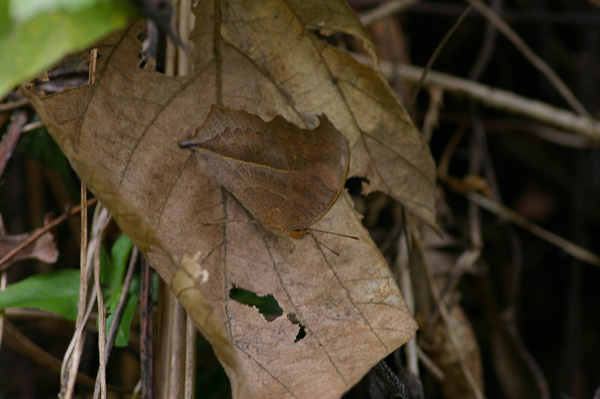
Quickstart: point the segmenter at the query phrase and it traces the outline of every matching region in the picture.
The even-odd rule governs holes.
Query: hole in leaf
[[[291,313],[287,315],[287,317],[292,323],[297,325],[299,326],[299,330],[294,340],[294,343],[296,343],[303,339],[306,335],[306,331],[305,326],[300,323],[295,314],[296,313]]]
[[[264,316],[267,321],[272,321],[283,315],[283,310],[279,305],[277,301],[271,293],[263,296],[260,296],[253,292],[234,286],[230,291],[229,296],[231,299],[243,304],[254,307]]]
[[[306,335],[305,327],[304,326],[300,324],[299,326],[299,330],[294,340],[294,343],[296,343],[303,339]]]
[[[363,178],[357,177],[351,177],[346,180],[345,188],[348,190],[349,194],[354,195],[359,195],[361,194],[363,189],[362,184],[363,181],[368,183],[368,180]]]

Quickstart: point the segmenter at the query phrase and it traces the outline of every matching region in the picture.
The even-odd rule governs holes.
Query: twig
[[[0,144],[0,175],[1,177],[6,166],[23,131],[23,128],[27,121],[27,115],[25,111],[18,111],[13,114],[13,118],[7,133]]]
[[[468,79],[476,81],[479,80],[484,71],[488,66],[494,51],[498,31],[494,25],[490,23],[487,23],[485,29],[484,37],[482,42],[476,59],[468,75]],[[502,9],[503,0],[492,0],[489,5],[493,11],[497,13]]]
[[[518,35],[515,31],[492,10],[479,0],[465,0],[476,9],[510,41],[514,44],[517,49],[530,61],[533,66],[545,75],[572,108],[582,116],[588,120],[592,120],[591,116],[560,77],[539,57],[532,50]]]
[[[431,139],[433,132],[434,128],[439,124],[439,113],[442,106],[443,99],[443,95],[444,91],[438,86],[431,86],[429,89],[429,103],[424,120],[422,126],[421,130],[424,137],[428,143]]]
[[[501,318],[506,328],[508,335],[512,340],[519,354],[533,375],[537,386],[539,390],[541,399],[550,399],[549,384],[542,370],[532,355],[527,348],[522,338],[515,321],[514,312],[514,308],[509,311],[502,314]]]
[[[81,208],[80,205],[73,208],[69,211],[67,211],[56,219],[41,228],[35,232],[19,245],[3,256],[0,260],[0,270],[4,270],[11,266],[6,264],[9,261],[18,253],[31,244],[39,238],[45,233],[58,225],[63,222],[69,217],[74,215],[80,212]],[[86,208],[96,203],[97,199],[94,198],[87,201]]]
[[[29,103],[29,99],[28,98],[24,98],[16,101],[0,104],[0,113],[10,111],[28,104]]]
[[[542,239],[560,248],[567,253],[576,258],[582,261],[596,266],[600,266],[600,257],[588,250],[576,244],[542,228],[513,211],[479,194],[473,193],[469,193],[467,198],[481,207],[496,215],[509,221],[523,228]]]
[[[406,9],[419,2],[421,0],[392,0],[384,3],[370,10],[363,13],[359,16],[361,22],[365,27],[379,20],[400,12]]]
[[[438,72],[430,71],[424,81],[424,85],[436,85],[442,87],[447,92],[472,98],[487,106],[518,115],[524,116],[561,129],[578,134],[596,142],[600,143],[600,121],[594,120],[591,124],[588,118],[577,115],[572,112],[550,105],[546,103],[518,95],[513,93],[477,83],[469,80]],[[416,84],[422,76],[423,68],[407,65],[397,66],[399,75],[407,82]],[[382,62],[380,66],[383,73],[386,77],[394,76],[392,72],[394,67],[391,63]],[[360,61],[367,57],[353,55]]]
[[[93,261],[92,265],[94,278],[94,285],[97,296],[96,295],[98,318],[98,337],[99,369],[97,375],[95,388],[93,397],[96,399],[101,395],[102,399],[106,399],[106,363],[107,359],[106,352],[106,310],[104,304],[104,298],[102,292],[100,280],[100,259],[102,243],[106,234],[111,218],[106,208],[102,207],[103,212],[96,212],[94,220],[99,230],[97,233],[94,245],[89,247],[92,251],[93,255]]]
[[[180,0],[178,6],[178,35],[182,45],[177,47],[177,59],[178,75],[180,76],[189,74],[192,68],[191,59],[189,50],[190,44],[188,37],[188,35],[192,28],[193,24],[193,14],[191,11],[191,4],[190,0]]]
[[[105,399],[106,397],[106,365],[108,357],[106,347],[106,321],[107,315],[104,303],[104,298],[101,292],[100,273],[100,250],[101,246],[97,244],[94,254],[94,261],[93,265],[94,271],[94,283],[98,294],[96,300],[97,300],[98,322],[98,341],[99,363],[99,367],[96,380],[93,398],[96,399],[100,398]],[[100,243],[102,239],[97,242]]]
[[[120,298],[116,308],[113,320],[107,341],[107,352],[110,353],[115,341],[119,326],[125,307],[130,287],[132,282],[136,264],[138,259],[139,253],[138,249],[134,247],[130,257],[128,268],[123,284],[123,286]]]
[[[427,263],[423,262],[425,274],[428,281],[431,293],[440,312],[443,321],[446,326],[449,341],[459,361],[461,370],[465,377],[467,382],[471,389],[474,397],[478,399],[483,399],[484,396],[480,387],[472,371],[467,364],[464,353],[461,350],[461,346],[459,342],[455,331],[454,324],[444,301],[440,300],[440,292],[432,274],[431,269]],[[415,240],[415,245],[418,247],[421,245]],[[422,248],[418,248],[422,254]]]
[[[424,367],[439,381],[444,380],[445,376],[444,372],[436,365],[434,361],[429,358],[425,352],[417,345],[417,354],[419,359]]]
[[[197,358],[196,355],[196,347],[197,333],[198,331],[189,315],[186,319],[186,347],[185,376],[184,399],[191,399],[196,398],[195,382]]]
[[[111,218],[107,210],[102,206],[98,206],[95,210],[91,230],[91,238],[88,246],[81,264],[81,274],[78,312],[76,322],[76,328],[68,348],[65,352],[63,359],[61,374],[61,398],[68,399],[72,397],[74,386],[74,381],[73,377],[77,372],[86,336],[84,333],[84,329],[90,314],[95,304],[95,297],[98,293],[93,285],[91,291],[88,295],[87,289],[92,277],[92,265],[94,254],[94,249],[98,246],[101,240],[104,228],[107,224],[107,219]],[[82,185],[82,190],[86,189]],[[87,223],[85,228],[87,231]]]
[[[456,261],[452,268],[451,273],[444,286],[440,294],[439,300],[445,302],[449,293],[454,291],[457,288],[461,278],[466,271],[470,269],[481,256],[481,251],[474,246],[476,248],[469,249],[462,253]],[[440,312],[439,307],[437,307],[429,318],[426,325],[434,325],[437,323]],[[427,330],[428,335],[432,335],[434,330],[432,329]]]
[[[140,361],[141,363],[140,378],[142,386],[142,399],[154,399],[154,394],[153,388],[154,380],[154,370],[153,366],[154,362],[153,345],[153,327],[154,323],[153,310],[153,275],[152,270],[143,256],[142,259],[141,274],[140,293],[140,316],[141,320],[140,327]]]
[[[415,300],[413,290],[413,284],[409,266],[410,258],[408,241],[409,242],[408,232],[406,228],[406,224],[402,222],[404,229],[404,234],[400,235],[397,245],[398,247],[398,254],[394,263],[395,268],[398,274],[399,283],[404,300],[410,312],[415,315]],[[419,375],[416,336],[405,345],[406,361],[407,367],[411,373],[418,377]]]
[[[27,357],[36,363],[54,372],[59,372],[61,367],[60,361],[33,342],[16,328],[9,320],[6,320],[6,344],[17,352]],[[77,382],[89,387],[94,387],[94,380],[90,377],[82,373],[78,373],[76,378]],[[109,390],[113,392],[124,394],[130,392],[130,389],[123,388],[110,385]]]
[[[410,104],[410,108],[414,109],[415,102],[422,86],[428,73],[433,65],[439,54],[454,33],[462,23],[471,10],[472,6],[468,6],[463,12],[456,21],[440,42],[430,57],[417,84],[416,90],[414,92],[413,97]]]
[[[138,250],[134,247],[133,251],[131,254],[127,272],[123,284],[122,289],[112,322],[108,335],[104,352],[104,362],[107,362],[114,344],[123,313],[127,300],[136,264],[138,257]],[[98,389],[99,379],[97,374],[96,383],[96,389]],[[99,375],[100,370],[98,372]]]
[[[45,123],[42,121],[36,121],[25,125],[23,128],[23,133],[24,133],[37,129],[41,128],[45,126]]]

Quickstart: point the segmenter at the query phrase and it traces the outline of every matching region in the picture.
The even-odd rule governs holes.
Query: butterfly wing
[[[324,116],[320,118],[320,126],[313,130],[302,129],[278,117],[268,123],[255,116],[244,111],[233,111],[213,106],[204,123],[198,130],[194,148],[203,153],[206,157],[220,183],[265,227],[278,234],[297,238],[302,235],[299,231],[306,229],[323,217],[337,199],[344,185],[349,163],[349,151],[347,141]]]

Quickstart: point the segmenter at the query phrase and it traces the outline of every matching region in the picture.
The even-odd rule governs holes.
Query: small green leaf
[[[127,346],[129,338],[130,327],[136,307],[139,301],[138,295],[129,294],[123,312],[114,345],[120,347]],[[111,326],[113,322],[116,308],[121,291],[120,289],[111,299],[112,299],[110,306],[110,313],[107,320],[106,333],[108,335]]]
[[[0,99],[16,85],[41,73],[50,68],[67,54],[84,49],[111,32],[124,26],[136,13],[129,2],[121,0],[88,0],[84,1],[66,0],[45,0],[42,8],[33,6],[33,0],[11,0],[9,4],[4,0],[0,4]]]
[[[106,294],[112,294],[119,287],[121,282],[116,275],[115,269],[111,258],[103,243],[100,252],[100,281],[103,287],[103,292]]]
[[[7,287],[5,291],[0,292],[0,309],[11,308],[32,308],[46,310],[54,312],[69,320],[75,320],[77,315],[79,288],[79,270],[73,269],[65,269],[43,274],[38,274],[27,278],[11,285]]]
[[[123,289],[123,280],[127,265],[134,245],[127,235],[122,234],[114,243],[111,249],[111,256],[102,246],[101,259],[101,282],[109,289],[104,293],[109,295],[104,307],[108,308],[109,315],[107,322],[107,335],[113,321],[117,305]],[[139,292],[139,284],[135,285],[132,280],[131,288],[138,287],[137,291],[130,289],[125,307],[118,330],[115,342],[115,346],[126,346],[128,342],[131,322],[133,317],[133,313],[139,300],[137,293]]]
[[[124,276],[130,255],[133,248],[133,242],[123,233],[114,243],[112,247],[110,256],[104,247],[102,247],[101,256],[101,283],[109,288],[108,294],[122,287]]]
[[[133,246],[133,243],[130,238],[126,235],[122,234],[114,243],[111,249],[111,255],[113,263],[115,268],[115,272],[119,274],[119,282],[123,279]]]

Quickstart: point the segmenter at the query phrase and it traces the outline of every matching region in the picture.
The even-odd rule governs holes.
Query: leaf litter
[[[249,213],[220,186],[206,160],[177,146],[201,126],[212,104],[244,110],[268,121],[279,115],[302,128],[313,129],[318,123],[317,115],[324,114],[349,142],[351,151],[349,176],[366,177],[365,191],[382,190],[403,203],[407,209],[433,225],[434,165],[426,145],[378,72],[357,62],[318,38],[307,26],[328,26],[327,21],[341,17],[324,14],[316,21],[296,2],[199,2],[194,9],[196,24],[190,35],[195,70],[188,76],[172,78],[140,66],[138,34],[143,24],[137,23],[98,42],[97,83],[45,97],[30,93],[32,103],[80,177],[111,212],[122,230],[128,234],[171,288],[205,337],[211,342],[230,379],[234,397],[304,397],[337,398],[354,385],[373,365],[414,336],[416,325],[401,296],[389,268],[364,228],[349,196],[345,192],[316,225],[320,230],[349,233],[362,238],[359,242],[323,233],[317,239],[343,254],[340,258],[322,248],[311,235],[292,243],[258,225],[236,221],[250,219]],[[261,296],[272,294],[286,315],[269,322],[256,310],[230,299],[229,292],[235,286]],[[350,11],[343,18],[356,21],[343,29],[359,37],[365,33]],[[299,340],[299,328],[306,334]]]

